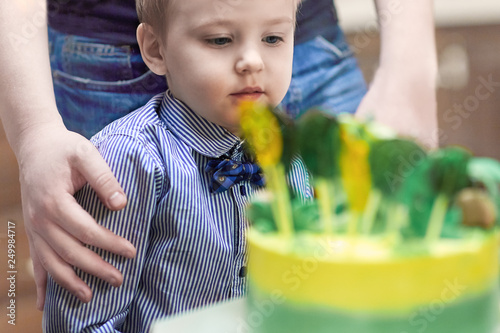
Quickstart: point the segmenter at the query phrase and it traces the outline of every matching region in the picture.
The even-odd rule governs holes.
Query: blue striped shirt
[[[49,278],[44,313],[44,332],[147,332],[153,320],[212,303],[243,296],[245,292],[246,241],[245,234],[247,227],[244,211],[249,197],[259,189],[247,180],[222,193],[214,194],[209,192],[209,175],[203,170],[210,158],[217,158],[231,151],[234,146],[241,144],[241,140],[223,128],[200,117],[168,92],[152,98],[147,105],[112,123],[91,139],[110,166],[130,200],[122,211],[114,212],[105,208],[93,190],[87,185],[75,195],[76,199],[100,224],[131,241],[137,248],[137,258],[128,259],[90,247],[124,274],[124,281],[122,287],[116,288],[76,268],[77,275],[90,286],[94,294],[92,301],[85,305]],[[295,159],[288,180],[296,194],[304,198],[311,197],[308,175],[302,163]],[[241,161],[241,154],[234,153],[233,159]]]

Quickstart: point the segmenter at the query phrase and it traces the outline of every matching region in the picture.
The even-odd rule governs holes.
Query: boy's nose
[[[252,48],[248,48],[242,52],[239,58],[236,63],[235,67],[237,72],[241,74],[249,73],[253,73],[261,71],[264,67],[264,63],[260,53],[257,49]]]

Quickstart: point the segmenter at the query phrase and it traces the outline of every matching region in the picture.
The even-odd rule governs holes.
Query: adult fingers
[[[95,276],[107,282],[116,287],[118,287],[122,284],[123,278],[120,272],[113,266],[104,260],[96,253],[83,245],[73,237],[69,235],[62,229],[57,227],[50,231],[49,230],[50,238],[54,240],[51,244],[52,249],[56,252],[58,256],[68,264],[77,267],[87,273]],[[52,274],[52,273],[48,268],[47,270]]]
[[[33,243],[39,254],[38,257],[41,265],[51,276],[58,285],[67,290],[81,301],[87,303],[92,299],[92,292],[88,286],[76,275],[72,267],[65,262],[41,237],[33,237]]]
[[[40,238],[34,238],[34,244],[42,254],[39,259],[44,269],[51,275],[55,282],[85,303],[90,301],[92,296],[91,291],[84,281],[78,277],[72,267],[74,266],[87,273],[97,277],[109,283],[115,287],[119,287],[123,283],[123,278],[120,272],[94,252],[90,250],[60,228],[54,228],[48,232],[52,240],[50,246]]]
[[[94,246],[101,249],[129,258],[135,257],[136,253],[135,247],[126,239],[115,234],[97,223],[90,214],[85,211],[76,201],[73,196],[68,195],[65,200],[61,200],[58,209],[58,216],[57,218],[60,222],[60,227],[73,236],[82,243]],[[59,248],[63,249],[66,247],[62,246]]]
[[[90,289],[74,272],[73,266],[89,274],[97,277],[116,287],[122,285],[123,277],[118,270],[84,245],[66,230],[55,224],[47,224],[42,233],[32,232],[31,237],[35,255],[34,261],[37,285],[38,307],[42,308],[45,291],[46,279],[45,270],[49,273],[57,284],[64,288],[84,302],[89,302],[92,296]],[[114,234],[110,231],[96,224],[94,220],[75,202],[70,203],[76,206],[77,212],[81,211],[91,229],[96,228],[97,232],[95,238],[92,232],[87,232],[83,238],[90,245],[96,244],[106,250],[113,250],[117,252],[118,245],[114,245],[113,238],[125,244],[123,253],[130,257],[135,256],[135,248],[126,240]],[[65,228],[75,225],[75,220],[64,224]],[[73,218],[77,221],[82,221],[78,213]]]

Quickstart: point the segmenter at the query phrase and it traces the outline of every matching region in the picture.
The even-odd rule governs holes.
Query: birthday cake
[[[427,152],[414,142],[393,135],[371,123],[362,123],[349,117],[332,118],[319,111],[310,111],[295,124],[268,108],[249,103],[242,106],[242,128],[246,139],[263,169],[267,184],[266,191],[256,197],[248,209],[248,217],[252,225],[249,234],[249,288],[245,324],[256,333],[332,332],[347,333],[493,333],[498,323],[498,240],[496,228],[499,203],[500,163],[490,159],[473,157],[465,149],[453,147]],[[314,199],[308,200],[293,198],[286,182],[287,165],[299,154],[312,176]]]

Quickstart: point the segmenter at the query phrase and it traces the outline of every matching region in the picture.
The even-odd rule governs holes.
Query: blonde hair
[[[149,25],[157,32],[161,33],[165,25],[165,21],[167,12],[167,6],[170,0],[136,0],[136,9],[140,24],[141,23],[145,23]]]
[[[175,0],[136,0],[136,9],[140,24],[141,23],[145,23],[149,25],[158,33],[162,36],[165,26],[166,20],[166,16],[168,12],[168,4]],[[300,10],[300,7],[302,0],[292,0],[296,10]]]

